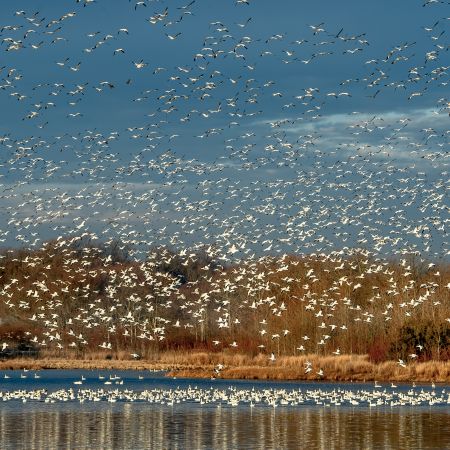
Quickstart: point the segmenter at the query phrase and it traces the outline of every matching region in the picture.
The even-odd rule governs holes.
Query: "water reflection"
[[[19,408],[5,405],[0,412],[0,449],[57,449],[61,448],[92,449],[96,448],[141,449],[147,448],[196,449],[231,449],[238,448],[265,449],[304,448],[332,450],[337,449],[439,449],[450,448],[450,414],[448,410],[405,409],[389,410],[310,408],[284,409],[237,407],[203,407],[188,405],[169,407],[125,403],[116,405],[30,404]]]

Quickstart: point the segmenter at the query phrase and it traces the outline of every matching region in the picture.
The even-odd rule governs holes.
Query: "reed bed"
[[[207,378],[214,376],[230,379],[291,380],[357,381],[440,382],[450,382],[450,361],[433,361],[409,363],[406,367],[402,367],[395,361],[376,363],[370,362],[367,355],[322,356],[314,354],[298,356],[282,356],[271,362],[266,354],[260,354],[255,356],[243,354],[196,352],[166,352],[152,355],[152,358],[137,360],[130,359],[130,354],[120,353],[113,355],[111,359],[100,358],[95,352],[78,359],[76,355],[72,358],[58,358],[50,355],[37,359],[22,358],[0,361],[0,370],[18,370],[22,369],[37,370],[45,369],[126,370],[167,370],[169,376]],[[220,364],[223,368],[218,376],[213,370]],[[304,371],[308,364],[312,367],[308,374]]]

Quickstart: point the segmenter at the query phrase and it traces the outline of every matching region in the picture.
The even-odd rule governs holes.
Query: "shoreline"
[[[37,359],[21,358],[0,361],[0,370],[44,370],[48,369],[71,370],[139,370],[166,371],[168,377],[191,378],[209,378],[282,381],[283,380],[342,382],[427,382],[450,383],[450,361],[432,361],[411,363],[402,368],[396,361],[388,361],[376,364],[369,361],[366,355],[344,355],[337,357],[310,355],[298,357],[280,357],[275,363],[270,363],[260,355],[252,358],[245,355],[212,354],[204,353],[192,353],[190,354],[178,354],[162,355],[156,360],[96,359],[67,359],[51,357]],[[309,373],[305,373],[305,362],[310,362],[313,366]],[[219,373],[215,372],[218,364],[224,365]]]

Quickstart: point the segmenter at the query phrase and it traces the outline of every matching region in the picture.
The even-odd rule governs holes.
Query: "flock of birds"
[[[355,389],[338,388],[328,389],[316,388],[312,389],[266,388],[239,388],[232,386],[222,389],[217,387],[205,388],[194,386],[189,387],[168,389],[157,388],[138,390],[123,388],[110,389],[106,388],[71,388],[54,390],[40,389],[27,390],[21,389],[0,392],[0,402],[43,402],[47,403],[68,402],[86,403],[91,402],[145,402],[149,404],[172,406],[180,404],[201,405],[209,405],[219,407],[236,407],[240,406],[259,407],[290,407],[309,406],[332,407],[416,407],[440,407],[450,405],[450,395],[445,388],[436,389],[412,388],[408,390],[397,390],[393,388]]]
[[[268,310],[258,332],[262,350],[292,332],[285,328],[267,335],[271,318],[289,315],[287,297],[297,295],[300,307],[317,320],[318,328],[296,345],[299,352],[316,350],[347,330],[346,322],[332,312],[340,305],[356,314],[354,319],[370,327],[376,320],[369,306],[383,295],[392,297],[381,317],[386,322],[398,313],[412,318],[424,303],[439,310],[448,300],[450,285],[435,266],[436,261],[448,262],[448,120],[449,116],[447,18],[442,16],[442,2],[428,0],[423,7],[436,10],[437,19],[424,25],[415,42],[401,42],[381,50],[367,33],[320,22],[308,25],[295,36],[281,29],[270,34],[251,14],[256,2],[237,0],[224,8],[239,20],[217,19],[201,23],[203,0],[178,5],[164,1],[131,1],[120,6],[121,15],[99,25],[102,0],[76,0],[72,8],[52,18],[39,12],[17,11],[0,28],[1,45],[0,93],[16,126],[0,134],[0,243],[9,247],[23,273],[8,279],[0,277],[0,294],[6,316],[20,315],[46,330],[40,335],[29,332],[31,341],[43,347],[89,349],[89,332],[103,326],[106,338],[96,348],[112,350],[116,333],[135,342],[162,342],[170,329],[204,329],[209,305],[215,306],[217,328],[232,331],[240,327],[242,311]],[[190,401],[282,404],[307,401],[403,404],[449,402],[443,393],[406,395],[362,392],[355,397],[345,392],[212,392],[193,389],[180,392],[63,391],[49,395],[42,391],[8,393],[3,399],[130,399],[167,402]],[[206,255],[201,279],[187,282],[159,268],[178,260],[185,267],[200,261],[199,251]],[[288,255],[308,255],[330,265],[328,271],[344,274],[318,293],[314,289],[324,274]],[[416,286],[409,257],[414,255],[432,271],[432,281]],[[95,245],[116,245],[117,252],[127,255],[134,263],[121,270],[113,256],[101,255]],[[348,298],[370,280],[374,285],[367,310]],[[319,76],[336,64],[336,73],[350,76],[322,86]],[[403,269],[401,285],[391,270],[388,257],[398,258]],[[230,337],[226,342],[215,340],[213,345],[239,349],[240,342]],[[243,299],[238,308],[231,308],[230,297],[240,292]],[[108,278],[100,291],[91,288],[100,277]],[[305,269],[297,278],[288,274],[300,264]],[[13,253],[19,246],[34,251],[23,256]],[[395,98],[402,107],[389,109],[388,97]],[[169,320],[165,312],[179,309],[179,318]],[[306,84],[292,83],[292,77],[301,75]],[[67,275],[56,280],[50,278],[59,270]],[[5,251],[0,257],[0,268],[9,255]],[[357,267],[354,278],[343,272]],[[76,302],[76,310],[67,313],[70,302]],[[377,285],[375,279],[379,274],[387,281]],[[36,69],[34,61],[47,62]],[[268,359],[277,359],[271,348]]]

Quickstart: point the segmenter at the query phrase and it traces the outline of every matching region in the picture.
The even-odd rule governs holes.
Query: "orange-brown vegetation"
[[[209,378],[213,376],[230,379],[289,380],[340,381],[361,381],[436,382],[450,382],[450,361],[431,361],[411,363],[405,368],[399,366],[396,361],[387,361],[377,364],[370,361],[366,355],[319,356],[314,354],[299,356],[283,356],[271,362],[265,354],[260,354],[253,357],[245,354],[194,352],[179,352],[167,351],[155,356],[150,360],[130,360],[126,354],[115,355],[118,359],[99,359],[99,355],[92,354],[83,359],[65,359],[46,356],[38,359],[22,358],[0,361],[0,370],[25,368],[30,370],[53,369],[120,370],[167,370],[169,376],[202,378]],[[213,371],[220,364],[224,366],[219,375]],[[315,368],[308,373],[304,372],[308,363]],[[323,375],[317,374],[321,368]]]
[[[200,251],[184,258],[166,249],[156,249],[142,261],[130,260],[117,244],[112,250],[99,246],[72,244],[52,240],[40,250],[5,250],[0,261],[0,340],[12,346],[19,342],[34,342],[47,355],[58,360],[76,359],[77,363],[82,360],[129,359],[132,352],[152,364],[155,359],[171,367],[173,354],[202,355],[206,362],[236,352],[237,361],[229,366],[227,376],[245,372],[245,366],[257,367],[258,376],[300,377],[303,370],[300,366],[307,353],[322,359],[336,379],[354,374],[354,379],[382,377],[384,369],[398,380],[404,376],[445,378],[450,351],[450,268],[448,264],[431,264],[412,257],[399,261],[383,261],[359,252],[347,257],[338,255],[280,256],[222,266]],[[260,353],[277,355],[277,364],[259,367],[252,358],[263,358]],[[349,355],[349,359],[333,358],[335,352]],[[407,370],[396,363],[400,358],[407,362]],[[433,361],[430,366],[420,366],[427,361]],[[293,356],[296,364],[287,363]]]

